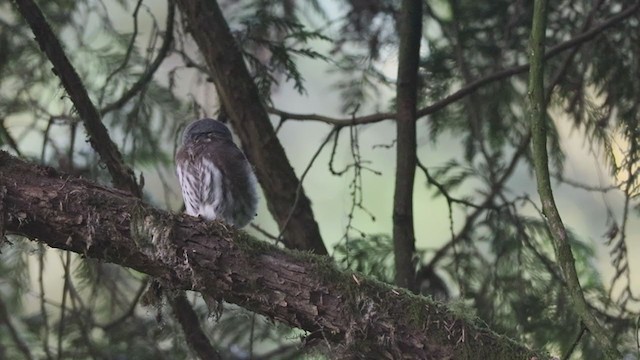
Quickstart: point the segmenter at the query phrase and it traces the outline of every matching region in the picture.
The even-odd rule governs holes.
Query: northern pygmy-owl
[[[222,122],[208,118],[204,118],[193,122],[187,126],[183,133],[181,146],[176,155],[177,174],[181,187],[187,214],[210,220],[218,219],[238,227],[242,227],[248,224],[255,215],[257,203],[256,179],[250,164],[241,150],[234,144],[230,131]]]

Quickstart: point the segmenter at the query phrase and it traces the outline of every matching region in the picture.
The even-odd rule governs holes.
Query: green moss
[[[143,251],[150,248],[152,245],[151,239],[145,225],[145,218],[147,217],[147,213],[142,205],[138,203],[129,209],[130,220],[130,224],[129,228],[131,237],[139,250]]]
[[[447,303],[447,307],[450,312],[457,318],[465,320],[467,323],[474,324],[478,323],[478,317],[476,316],[475,309],[467,304],[463,299],[455,299]]]
[[[258,240],[254,238],[250,235],[243,231],[237,231],[233,237],[231,232],[227,232],[226,234],[214,234],[223,237],[233,242],[242,252],[251,256],[257,256],[268,253],[276,251],[286,251],[283,249],[281,249],[276,246],[263,241]]]
[[[423,296],[414,294],[405,289],[393,287],[387,284],[353,271],[339,269],[331,257],[318,256],[311,253],[285,249],[256,239],[244,232],[231,230],[216,222],[203,225],[202,229],[210,236],[228,239],[246,256],[257,258],[267,253],[308,267],[319,284],[329,284],[334,287],[335,294],[340,294],[343,304],[349,304],[352,308],[346,310],[353,314],[355,322],[353,327],[346,330],[344,336],[345,340],[338,351],[344,354],[358,354],[370,352],[374,349],[387,349],[391,352],[397,351],[393,337],[397,335],[392,332],[382,338],[368,336],[369,326],[381,321],[391,323],[408,325],[407,331],[427,332],[430,344],[453,344],[456,359],[489,358],[493,359],[512,358],[515,353],[521,354],[523,359],[536,353],[523,350],[521,346],[508,338],[498,336],[487,329],[477,326],[479,322],[471,309],[461,302],[445,305]],[[164,218],[154,219],[153,225],[149,225],[149,215],[137,214],[132,216],[132,223],[143,221],[142,234],[148,242],[149,231],[163,227],[169,227],[174,218]],[[260,281],[253,281],[244,285],[250,288],[260,286]],[[485,341],[480,354],[478,350],[478,342]]]

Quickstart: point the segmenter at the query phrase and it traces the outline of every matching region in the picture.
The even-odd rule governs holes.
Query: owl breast
[[[251,166],[241,151],[230,141],[205,138],[183,145],[176,155],[177,173],[181,188],[187,214],[194,216],[199,216],[208,220],[220,220],[238,227],[242,227],[248,224],[255,215],[257,203],[256,184],[256,179]]]

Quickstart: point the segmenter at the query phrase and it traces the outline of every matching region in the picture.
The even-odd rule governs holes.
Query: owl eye
[[[231,135],[229,132],[225,131],[220,131],[216,130],[211,133],[214,135],[214,136],[227,139],[231,139]]]

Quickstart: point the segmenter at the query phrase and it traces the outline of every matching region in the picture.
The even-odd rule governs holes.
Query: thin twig
[[[168,3],[168,10],[165,33],[163,42],[154,61],[149,66],[143,75],[117,100],[107,105],[100,110],[101,114],[103,115],[120,108],[124,105],[140,92],[144,88],[147,86],[162,63],[167,56],[173,43],[173,34],[175,14],[175,5],[173,1],[169,0]]]
[[[47,312],[45,306],[46,302],[45,298],[44,283],[44,266],[45,248],[43,244],[38,244],[38,271],[38,278],[39,292],[40,308],[43,324],[43,333],[42,337],[43,345],[43,349],[48,360],[52,360],[52,355],[49,348],[49,325]]]
[[[7,328],[11,337],[17,348],[23,355],[25,359],[29,360],[34,359],[32,355],[27,344],[20,336],[18,330],[16,329],[11,321],[7,307],[4,301],[0,297],[0,324],[4,324]]]
[[[103,325],[97,325],[103,329],[103,330],[108,331],[112,329],[125,321],[129,318],[133,316],[136,308],[139,302],[147,287],[149,280],[145,279],[141,282],[140,286],[127,310],[119,317],[113,320],[108,323]]]
[[[99,104],[101,104],[107,89],[108,84],[115,75],[126,67],[130,59],[138,34],[138,16],[139,10],[142,4],[142,0],[138,0],[132,14],[133,20],[133,31],[123,60],[120,65],[109,74],[106,79],[100,96]]]
[[[11,135],[5,126],[4,122],[5,118],[0,118],[0,134],[9,145],[19,157],[23,157],[23,156],[15,140]]]
[[[325,139],[318,148],[312,157],[310,161],[301,176],[297,186],[293,204],[292,204],[287,218],[280,230],[279,234],[277,237],[276,242],[279,242],[282,238],[287,227],[295,211],[301,194],[303,181],[317,158],[334,133],[338,131],[339,127],[334,127],[328,134]]]
[[[443,195],[448,202],[453,203],[457,203],[465,206],[474,208],[479,209],[482,207],[469,201],[451,196],[445,187],[436,180],[430,173],[427,167],[419,160],[418,160],[416,165],[422,170],[428,183],[436,187],[439,192]]]
[[[108,132],[101,120],[100,114],[92,102],[78,74],[66,56],[59,41],[53,32],[40,9],[33,0],[16,0],[15,3],[22,16],[29,24],[42,51],[46,54],[53,66],[53,71],[60,79],[84,124],[89,136],[89,141],[94,149],[100,156],[112,177],[113,183],[115,187],[126,190],[139,197],[142,191],[137,184],[133,171],[124,162],[120,152],[109,136]]]
[[[567,360],[570,358],[578,344],[582,338],[587,329],[584,325],[581,325],[581,329],[576,338],[569,349],[568,350],[563,357],[562,360]]]
[[[71,252],[67,251],[66,253],[66,257],[63,261],[64,271],[64,280],[62,294],[62,298],[60,310],[60,319],[58,325],[58,331],[57,354],[57,358],[60,359],[62,358],[62,344],[64,329],[66,322],[65,323],[66,308],[67,294],[69,286],[69,278],[70,256]]]
[[[278,237],[277,236],[270,233],[260,226],[256,224],[252,223],[251,222],[250,226],[257,231],[269,239],[272,240],[278,241]]]
[[[424,267],[433,269],[438,262],[443,259],[451,248],[458,242],[466,239],[469,232],[472,229],[476,219],[486,210],[490,208],[495,198],[505,186],[507,180],[510,178],[521,158],[526,153],[530,140],[530,132],[523,137],[523,138],[507,167],[502,174],[496,183],[492,186],[491,191],[485,198],[485,199],[466,219],[464,226],[453,239],[436,251],[430,262]]]
[[[524,73],[529,70],[529,64],[524,64],[502,70],[486,76],[471,83],[442,99],[417,111],[418,118],[434,113],[459,100],[473,93],[479,89],[494,82],[519,74]],[[549,48],[544,55],[544,59],[547,60],[569,49],[573,48],[593,39],[604,31],[636,13],[640,6],[639,2],[619,12],[601,23],[569,40]],[[337,118],[314,114],[299,114],[287,112],[268,106],[267,110],[272,114],[284,117],[291,120],[307,120],[323,122],[334,125],[346,126],[366,124],[395,119],[396,114],[391,112],[379,113],[364,116],[353,119],[347,118]]]
[[[102,122],[98,111],[91,101],[78,75],[64,53],[61,45],[49,26],[37,5],[31,0],[16,0],[17,7],[21,14],[27,21],[32,29],[41,48],[47,55],[54,67],[54,71],[58,75],[84,123],[92,146],[104,161],[111,176],[115,187],[127,190],[140,199],[143,191],[136,182],[134,173],[124,162],[121,154],[109,136],[107,130]],[[175,4],[169,0],[169,9],[165,39],[159,55],[149,69],[138,82],[115,103],[107,106],[103,110],[103,114],[124,104],[139,91],[144,88],[161,62],[171,46],[173,29]],[[197,327],[193,327],[193,321],[190,328],[183,326],[187,340],[194,346],[199,346],[194,350],[198,351],[208,348],[212,348],[202,331],[195,316]],[[179,300],[181,295],[176,297],[177,301],[172,304],[179,320],[194,318],[194,313],[188,302]]]

